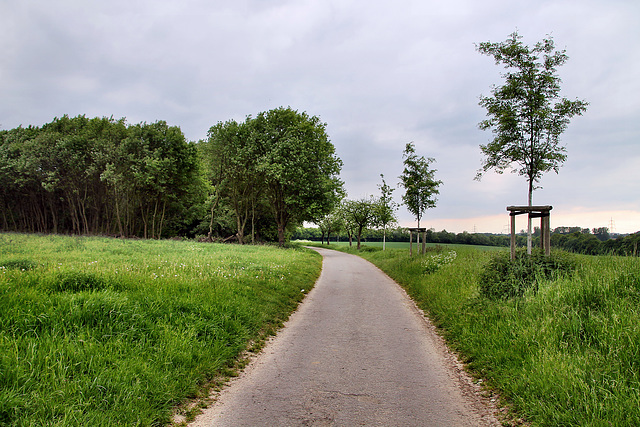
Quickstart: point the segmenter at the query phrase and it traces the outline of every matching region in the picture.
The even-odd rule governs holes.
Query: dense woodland
[[[129,125],[123,119],[74,117],[64,116],[40,127],[31,126],[0,131],[0,223],[2,230],[49,233],[100,234],[133,237],[158,238],[179,234],[189,228],[201,213],[198,209],[206,197],[206,186],[199,163],[196,145],[187,141],[179,128],[162,121]]]
[[[148,238],[206,235],[210,239],[245,241],[245,229],[250,223],[252,239],[284,241],[285,234],[301,224],[327,213],[342,197],[342,182],[337,178],[341,165],[319,119],[287,108],[279,108],[248,119],[244,123],[228,122],[211,127],[207,141],[189,142],[179,128],[162,121],[130,125],[125,119],[73,117],[64,116],[40,127],[31,126],[0,131],[0,231],[76,234],[93,234]]]

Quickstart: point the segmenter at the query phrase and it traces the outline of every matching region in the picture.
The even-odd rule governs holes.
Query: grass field
[[[439,247],[455,249],[458,248],[466,248],[471,245],[467,245],[434,243],[426,243],[426,247],[434,248]],[[405,249],[409,251],[410,246],[409,242],[386,242],[386,249]],[[328,245],[325,243],[322,247],[327,247],[332,248],[335,246],[338,248],[349,247],[349,241],[332,242]],[[361,247],[378,248],[383,248],[383,242],[361,242]],[[474,248],[481,250],[486,250],[490,251],[499,250],[504,250],[504,247],[490,246],[471,246]],[[319,241],[315,242],[307,241],[297,241],[293,243],[308,244],[312,246],[321,246]],[[418,251],[419,249],[418,245],[413,241],[413,250]],[[356,248],[356,242],[354,241],[352,246]]]
[[[539,292],[530,292],[523,297],[504,301],[491,301],[479,296],[477,280],[478,274],[491,256],[491,252],[479,251],[471,247],[459,247],[410,258],[406,250],[365,250],[358,253],[378,266],[403,286],[417,303],[426,311],[453,348],[459,352],[473,374],[501,396],[502,402],[512,408],[516,417],[536,426],[640,426],[640,260],[636,257],[578,256],[578,269],[573,276],[550,280],[538,279]],[[354,253],[353,249],[341,248]]]
[[[257,246],[222,245],[175,241],[124,240],[101,238],[0,234],[0,426],[139,426],[166,425],[177,405],[198,395],[218,377],[233,373],[236,358],[252,343],[256,347],[286,319],[318,277],[321,267],[321,256],[307,250]]]

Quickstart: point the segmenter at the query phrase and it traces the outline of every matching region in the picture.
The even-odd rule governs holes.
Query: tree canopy
[[[335,149],[326,132],[326,125],[317,117],[283,107],[260,113],[254,118],[250,116],[242,123],[231,121],[217,124],[210,129],[207,141],[201,141],[201,150],[213,190],[218,198],[230,206],[236,219],[238,241],[243,242],[244,229],[250,217],[252,227],[270,211],[279,243],[284,244],[286,231],[307,221],[316,222],[332,211],[343,197],[342,181],[338,177],[343,162],[335,155]]]
[[[522,43],[520,35],[515,31],[506,41],[498,43],[484,42],[477,45],[477,50],[482,54],[493,57],[497,65],[502,65],[508,70],[502,75],[505,80],[504,86],[493,86],[491,97],[481,96],[479,104],[486,109],[488,118],[479,123],[480,130],[491,129],[494,135],[493,140],[480,148],[485,157],[475,179],[480,179],[482,174],[492,169],[499,173],[512,167],[514,172],[526,177],[528,184],[528,204],[532,206],[532,195],[543,174],[552,170],[558,173],[560,167],[566,159],[566,148],[560,144],[559,138],[568,126],[571,117],[581,114],[586,110],[588,103],[580,100],[571,101],[559,96],[561,80],[557,74],[557,67],[562,65],[569,59],[564,50],[556,51],[553,39],[548,37],[530,47]]]
[[[426,209],[435,207],[437,200],[435,196],[439,194],[439,187],[443,182],[435,179],[435,169],[430,169],[430,164],[435,162],[435,159],[418,156],[415,151],[415,147],[413,143],[407,143],[403,152],[404,168],[402,175],[399,177],[401,181],[400,184],[405,190],[405,194],[401,197],[407,208],[416,218],[419,228],[420,222]]]
[[[162,121],[127,125],[125,119],[72,117],[66,115],[40,127],[17,128],[0,132],[0,193],[1,229],[11,231],[120,235],[159,238],[178,234],[198,216],[197,209],[205,195],[205,186],[201,174],[195,145],[187,141],[179,128]]]

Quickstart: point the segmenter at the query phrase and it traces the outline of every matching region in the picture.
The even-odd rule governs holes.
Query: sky
[[[242,121],[248,116],[283,106],[321,118],[344,166],[340,175],[351,200],[379,194],[380,173],[388,184],[396,188],[403,168],[402,153],[407,142],[413,142],[418,155],[435,158],[436,178],[442,181],[436,207],[426,212],[420,226],[453,232],[508,232],[509,217],[506,206],[527,204],[527,181],[517,174],[487,172],[480,181],[473,180],[483,160],[479,146],[490,141],[492,133],[477,128],[487,112],[477,104],[481,95],[490,95],[492,86],[502,84],[503,68],[475,49],[480,42],[503,42],[516,30],[530,46],[550,35],[559,49],[566,49],[569,60],[557,70],[562,80],[561,97],[586,100],[590,105],[582,117],[574,117],[561,139],[568,156],[559,173],[546,173],[532,199],[535,205],[552,205],[551,226],[609,227],[614,233],[640,232],[640,2],[636,0],[452,0],[444,1],[422,0],[233,0],[151,0],[0,0],[0,129],[45,124],[62,115],[125,118],[130,123],[164,121],[180,127],[189,141],[205,140],[209,127],[231,119]],[[401,226],[417,225],[404,206],[396,212]],[[526,218],[518,217],[517,229],[526,228]],[[395,189],[394,198],[400,203],[402,188]]]

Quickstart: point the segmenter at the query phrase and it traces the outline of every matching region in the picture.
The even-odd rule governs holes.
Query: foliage
[[[327,245],[329,245],[330,239],[332,233],[339,233],[344,227],[344,221],[343,217],[339,214],[339,210],[337,209],[324,216],[324,217],[317,222],[317,224],[321,233],[321,242],[324,243],[324,236],[327,235]]]
[[[321,267],[321,257],[312,251],[261,246],[243,247],[232,245],[204,244],[187,241],[164,241],[42,235],[0,234],[0,307],[0,426],[40,425],[89,426],[140,425],[167,425],[176,406],[188,399],[208,396],[208,386],[233,373],[243,350],[256,348],[285,321],[318,277]]]
[[[208,139],[200,143],[200,149],[212,187],[213,199],[230,206],[236,217],[236,234],[240,242],[244,241],[245,228],[249,220],[252,226],[252,241],[257,226],[264,222],[269,229],[268,216],[276,228],[276,239],[283,245],[288,231],[300,225],[305,221],[316,221],[333,210],[343,196],[342,183],[338,177],[342,164],[341,160],[335,155],[335,150],[326,133],[326,125],[317,117],[283,107],[260,113],[254,118],[249,117],[242,123],[231,121],[218,124],[210,128]],[[211,221],[214,214],[212,209]]]
[[[255,232],[256,212],[259,217],[265,215],[260,209],[262,202],[260,196],[263,190],[261,175],[256,172],[258,159],[261,154],[252,134],[248,118],[246,123],[238,123],[233,120],[218,124],[210,128],[207,141],[201,141],[199,145],[215,195],[215,200],[212,206],[214,213],[218,203],[227,204],[235,214],[236,226],[236,236],[240,244],[244,243],[246,223],[251,219],[251,239],[255,242]]]
[[[126,125],[125,119],[76,117],[70,118],[66,115],[40,127],[19,128],[0,132],[0,230],[53,233],[102,234],[159,238],[176,234],[192,221],[197,213],[192,207],[201,204],[204,199],[205,191],[195,146],[187,141],[179,128],[160,121],[150,124]]]
[[[571,101],[565,98],[559,98],[560,80],[555,69],[566,62],[568,58],[564,51],[556,51],[553,39],[549,37],[530,48],[522,43],[521,38],[516,31],[506,41],[499,43],[483,42],[477,48],[480,53],[493,57],[498,65],[503,64],[508,71],[503,75],[506,84],[493,88],[491,97],[481,96],[480,105],[486,109],[489,118],[481,122],[479,126],[482,130],[493,129],[494,139],[486,145],[481,145],[481,149],[485,157],[478,178],[486,171],[494,169],[500,174],[515,163],[519,166],[512,171],[527,177],[529,187],[529,205],[532,205],[532,192],[544,173],[552,170],[557,173],[562,163],[566,160],[565,147],[560,144],[559,138],[568,125],[571,117],[582,114],[586,109],[588,103],[579,100]]]
[[[539,278],[537,293],[526,293],[523,298],[492,300],[479,296],[478,275],[494,253],[468,248],[456,248],[457,258],[432,274],[424,274],[421,255],[410,257],[407,250],[389,250],[358,254],[373,262],[401,285],[439,328],[440,332],[459,355],[477,380],[499,396],[501,406],[511,408],[516,425],[560,426],[640,425],[640,313],[637,308],[640,301],[640,259],[631,257],[593,256],[576,255],[577,265],[574,273],[551,280]]]
[[[341,215],[344,221],[346,228],[354,231],[357,239],[357,249],[360,249],[363,231],[375,223],[376,219],[376,211],[377,201],[372,197],[371,197],[354,200],[345,200],[342,204],[340,208]],[[351,243],[351,234],[349,237]]]
[[[435,179],[435,169],[430,169],[430,164],[436,161],[432,158],[418,157],[415,152],[415,148],[413,143],[407,143],[403,152],[404,164],[404,170],[400,178],[402,187],[405,189],[405,194],[401,197],[407,208],[416,218],[419,228],[420,226],[420,221],[426,209],[435,207],[436,201],[435,195],[439,194],[438,188],[443,182]]]
[[[574,231],[570,233],[551,233],[551,245],[564,250],[589,255],[610,255],[633,256],[638,256],[640,252],[638,250],[640,243],[640,232],[625,236],[603,241],[596,235],[579,231]]]
[[[273,211],[278,228],[279,243],[284,245],[284,232],[290,224],[300,225],[304,221],[311,221],[331,211],[343,197],[342,182],[338,177],[343,162],[335,155],[335,150],[326,133],[326,124],[322,123],[318,117],[295,111],[290,108],[279,108],[258,114],[253,124],[257,142],[262,150],[262,155],[258,162],[258,170],[264,180],[266,195]]]
[[[479,290],[482,295],[490,299],[504,299],[514,297],[522,297],[526,291],[530,289],[535,293],[538,289],[538,279],[552,280],[558,277],[558,275],[571,273],[576,267],[575,259],[565,252],[553,251],[550,256],[545,256],[543,252],[537,250],[530,256],[519,249],[514,260],[510,260],[510,252],[497,252],[483,268],[478,277]]]
[[[387,185],[384,179],[384,174],[379,174],[383,183],[378,185],[381,192],[381,195],[376,204],[375,209],[375,225],[378,227],[382,227],[383,231],[383,250],[386,250],[386,235],[387,227],[397,222],[397,218],[395,212],[397,209],[397,204],[393,201],[392,196],[394,189]]]

